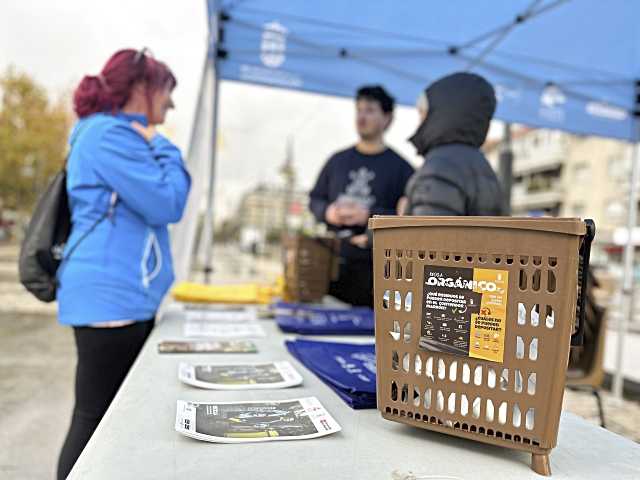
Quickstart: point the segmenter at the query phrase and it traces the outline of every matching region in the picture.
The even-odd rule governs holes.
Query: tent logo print
[[[559,87],[555,85],[551,84],[546,86],[542,92],[540,99],[541,103],[546,107],[550,108],[554,108],[563,104],[566,102],[566,97]]]
[[[519,100],[521,96],[521,92],[519,89],[499,84],[495,84],[495,92],[496,98],[498,102],[502,102],[506,100],[510,100],[515,101]]]
[[[283,64],[286,58],[285,54],[286,50],[286,37],[288,32],[286,28],[277,21],[265,23],[261,41],[261,52],[260,57],[263,64],[268,67],[273,68],[278,68]]]
[[[585,111],[590,115],[603,118],[610,120],[622,121],[627,119],[628,115],[627,111],[621,108],[602,102],[593,101],[586,104]]]
[[[562,107],[563,107],[567,100],[566,96],[557,85],[550,83],[542,90],[540,98],[541,107],[539,113],[540,116],[550,122],[560,123],[565,121],[565,113]]]

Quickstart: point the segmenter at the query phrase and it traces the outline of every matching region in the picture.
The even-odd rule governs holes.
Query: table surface
[[[157,347],[159,340],[182,339],[183,314],[170,308],[155,328],[103,419],[68,478],[75,479],[236,479],[374,480],[394,478],[393,471],[403,475],[412,472],[416,479],[511,479],[542,478],[529,469],[530,454],[479,443],[384,420],[377,410],[352,410],[313,374],[291,357],[284,346],[286,336],[279,331],[272,320],[260,320],[267,333],[267,338],[255,339],[259,354],[158,354]],[[214,444],[188,438],[174,431],[176,400],[221,401],[281,400],[315,395],[343,428],[341,432],[322,438],[301,441],[236,444]],[[551,466],[554,479],[640,479],[640,445],[568,413],[562,413],[558,445],[551,453]],[[290,389],[254,391],[217,391],[198,389],[182,384],[177,377],[178,363],[185,360],[196,362],[289,360],[304,377],[304,385]],[[324,337],[328,340],[374,341],[366,337]]]

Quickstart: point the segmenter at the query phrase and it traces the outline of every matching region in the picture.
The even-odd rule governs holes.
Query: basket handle
[[[590,219],[585,219],[586,233],[583,238],[580,250],[580,263],[578,272],[579,276],[578,282],[579,288],[577,304],[577,326],[576,330],[571,337],[571,346],[582,346],[584,343],[585,317],[586,313],[586,299],[588,295],[588,282],[590,255],[592,242],[595,236],[596,227],[594,221]]]

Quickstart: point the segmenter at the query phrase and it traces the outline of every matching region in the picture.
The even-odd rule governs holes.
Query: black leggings
[[[115,328],[73,327],[78,356],[75,387],[75,403],[70,428],[60,455],[57,474],[59,480],[65,479],[98,425],[152,329],[155,321],[151,320]]]

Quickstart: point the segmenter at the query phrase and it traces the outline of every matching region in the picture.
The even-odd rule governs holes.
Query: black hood
[[[431,84],[426,90],[426,94],[428,102],[428,116],[415,133],[409,140],[416,147],[419,154],[423,155],[430,149],[439,145],[458,143],[470,145],[478,148],[484,143],[496,106],[495,92],[492,86],[481,76],[468,73],[456,73],[445,77]]]

